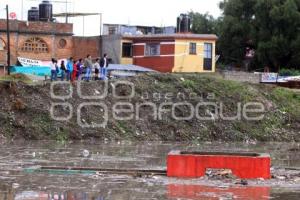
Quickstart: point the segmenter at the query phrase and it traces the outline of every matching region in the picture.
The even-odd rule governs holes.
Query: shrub
[[[280,72],[280,76],[300,76],[300,70],[293,69],[289,69],[283,68],[285,69],[281,69]]]

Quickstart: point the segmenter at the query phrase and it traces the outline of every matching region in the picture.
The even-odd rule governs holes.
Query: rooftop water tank
[[[52,5],[49,1],[45,0],[40,4],[39,5],[39,19],[40,21],[44,21],[47,22],[52,21],[53,13],[53,9],[52,11],[53,7]]]
[[[39,11],[37,7],[31,7],[30,11],[29,9],[28,12],[28,21],[39,21]]]
[[[189,33],[191,30],[191,20],[189,15],[185,14],[181,14],[177,19],[177,33]]]

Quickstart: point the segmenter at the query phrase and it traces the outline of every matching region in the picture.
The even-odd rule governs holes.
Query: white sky
[[[181,13],[185,13],[192,10],[196,12],[204,13],[208,12],[216,17],[220,15],[220,11],[217,4],[222,0],[68,0],[71,4],[68,4],[68,12],[92,12],[103,13],[103,23],[112,23],[121,24],[140,25],[163,26],[176,26],[176,17]],[[5,4],[9,5],[10,12],[17,12],[17,19],[22,19],[22,15],[25,21],[27,18],[27,10],[33,6],[37,6],[42,1],[38,0],[0,0],[0,18],[5,18]],[[100,29],[100,17],[85,17],[84,32],[83,31],[83,18],[79,16],[79,18],[69,20],[74,23],[74,33],[77,35],[83,35],[87,36],[94,35],[99,35]],[[66,10],[66,3],[53,3],[54,9],[54,13],[65,12]],[[64,22],[64,19],[57,19],[61,22]],[[53,0],[64,2],[67,0]],[[22,11],[22,1],[23,3],[23,14]]]

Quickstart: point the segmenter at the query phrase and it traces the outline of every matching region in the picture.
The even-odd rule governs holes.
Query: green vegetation
[[[59,131],[54,135],[53,139],[62,143],[66,142],[69,138],[69,130],[65,129],[61,127],[60,129],[59,127]]]
[[[184,80],[183,82],[183,86],[187,88],[195,89],[196,87],[196,83],[192,80]]]
[[[27,84],[32,84],[33,82],[32,80],[25,75],[21,74],[12,74],[10,75],[1,76],[0,79],[0,83],[1,81],[4,82],[2,81],[7,82],[5,81],[14,82],[23,82]]]
[[[122,139],[127,139],[131,138],[133,134],[133,130],[127,126],[129,125],[125,124],[127,123],[123,121],[118,121],[117,124],[117,126],[119,130],[121,135],[122,135]]]
[[[228,64],[234,64],[237,66],[243,66],[247,48],[255,50],[255,57],[251,63],[252,69],[261,69],[267,66],[276,72],[281,67],[285,67],[289,69],[300,69],[300,0],[222,0],[219,5],[223,15],[217,19],[208,14],[204,14],[189,12],[192,19],[192,31],[195,33],[213,33],[219,35],[218,46],[218,52],[221,56],[221,62]]]
[[[272,100],[278,105],[281,112],[284,113],[288,114],[292,117],[300,118],[300,93],[297,93],[288,89],[282,88],[277,88],[272,91],[271,96]]]
[[[184,75],[185,79],[182,83],[183,87],[193,89],[194,92],[209,92],[214,93],[219,100],[225,98],[232,98],[238,99],[243,102],[252,100],[253,99],[258,95],[256,90],[255,90],[249,86],[250,85],[240,83],[235,81],[224,80],[224,79],[216,75],[206,74],[198,74],[196,75],[191,75],[185,76]]]
[[[287,69],[285,68],[280,70],[280,75],[283,76],[300,76],[300,70],[292,69]]]
[[[213,16],[208,14],[208,13],[203,14],[195,12],[190,12],[189,15],[193,21],[192,32],[196,33],[200,33],[213,34],[218,32],[218,23],[219,21],[215,19],[214,18]]]
[[[19,82],[13,84],[5,83],[0,83],[0,91],[3,99],[0,103],[0,134],[8,138],[43,139],[52,139],[63,142],[72,139],[88,139],[92,138],[118,140],[138,140],[151,141],[155,140],[170,141],[185,141],[197,143],[201,141],[247,141],[251,140],[266,141],[300,141],[299,133],[300,125],[300,91],[287,89],[274,86],[244,83],[224,80],[220,76],[211,74],[150,74],[127,79],[136,85],[136,97],[127,101],[135,105],[145,102],[152,102],[159,106],[166,102],[171,104],[162,108],[166,109],[161,120],[153,120],[153,113],[151,108],[140,109],[141,120],[119,121],[110,116],[106,128],[83,128],[78,125],[76,116],[65,122],[52,120],[49,114],[50,103],[49,98],[49,85],[32,86]],[[182,103],[183,101],[195,106],[201,102],[214,102],[216,106],[203,106],[196,111],[203,117],[209,117],[222,109],[224,116],[233,117],[237,115],[239,102],[242,106],[250,102],[259,102],[265,106],[264,118],[259,121],[246,120],[244,116],[236,120],[225,120],[219,115],[208,121],[199,119],[195,116],[191,119],[185,120],[175,120],[170,113],[174,103]],[[91,124],[93,120],[88,120],[92,116],[96,119],[102,119],[103,113],[95,110],[82,113],[84,119]],[[190,109],[186,106],[175,108],[177,117],[185,117],[190,115]],[[112,116],[111,106],[117,101],[109,95],[103,102],[108,106],[108,115]],[[75,94],[71,101],[75,109],[82,101]],[[91,82],[88,88],[92,91],[99,86],[97,82]],[[57,107],[56,113],[67,113],[63,108]],[[150,95],[147,100],[141,98],[145,93]],[[172,98],[166,98],[166,94],[171,94]],[[159,94],[159,98],[152,96]]]

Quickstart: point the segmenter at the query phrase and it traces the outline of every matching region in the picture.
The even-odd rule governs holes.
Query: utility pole
[[[102,31],[103,19],[103,14],[101,13],[99,13],[100,19],[100,37],[102,35]]]
[[[22,0],[21,3],[21,20],[25,20],[23,19],[24,9],[24,0]]]
[[[101,58],[103,53],[102,50],[101,46],[102,48],[102,29],[103,17],[102,13],[99,13],[100,19],[100,29],[99,44],[99,58]]]
[[[7,31],[6,29],[7,37],[7,63],[8,71],[8,75],[10,75],[10,34],[9,19],[9,12],[8,5],[6,5],[6,11],[7,17],[6,15],[7,21]]]
[[[68,0],[65,1],[65,5],[66,19],[66,23],[68,23]]]

